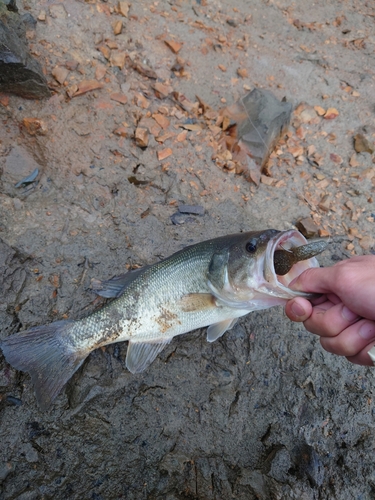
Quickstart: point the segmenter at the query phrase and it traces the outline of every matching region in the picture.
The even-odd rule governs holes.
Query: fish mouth
[[[289,230],[281,233],[277,236],[271,239],[267,244],[264,271],[264,279],[270,284],[278,288],[278,291],[286,298],[291,298],[298,295],[299,296],[311,297],[311,294],[294,291],[288,287],[290,283],[307,269],[315,267],[319,267],[319,263],[315,257],[300,261],[293,265],[289,271],[283,276],[276,274],[274,263],[274,255],[276,250],[289,250],[304,245],[308,243],[305,237],[297,230]]]

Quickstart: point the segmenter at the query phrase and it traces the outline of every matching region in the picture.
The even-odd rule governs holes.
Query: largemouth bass
[[[221,237],[189,246],[162,261],[101,283],[98,294],[115,300],[87,317],[74,321],[59,321],[18,333],[3,340],[1,346],[6,360],[16,369],[30,374],[40,408],[46,410],[66,383],[93,349],[121,341],[129,341],[126,358],[126,366],[133,373],[138,373],[148,367],[173,337],[208,325],[207,340],[213,342],[234,326],[238,318],[256,310],[264,309],[285,303],[289,299],[298,295],[308,297],[310,295],[288,289],[288,284],[305,269],[318,266],[318,261],[312,256],[324,250],[321,245],[306,252],[292,250],[305,246],[307,242],[297,230],[282,231],[270,230],[243,233]],[[274,263],[275,252],[293,253],[293,258],[282,271],[283,275],[276,275]]]

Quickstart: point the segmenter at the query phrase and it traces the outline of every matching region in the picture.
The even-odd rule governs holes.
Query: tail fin
[[[24,332],[8,337],[1,342],[0,346],[8,363],[18,370],[26,372],[30,375],[34,386],[38,403],[42,411],[47,410],[53,401],[66,383],[83,362],[88,353],[75,352],[66,340],[69,328],[73,323],[69,321],[58,321],[49,325],[36,327]]]

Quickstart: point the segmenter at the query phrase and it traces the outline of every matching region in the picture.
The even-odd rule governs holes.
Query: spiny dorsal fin
[[[146,266],[139,269],[132,270],[124,274],[117,276],[105,281],[95,280],[91,280],[91,288],[96,294],[106,298],[117,298],[122,295],[127,287],[137,278],[147,270],[151,266]]]

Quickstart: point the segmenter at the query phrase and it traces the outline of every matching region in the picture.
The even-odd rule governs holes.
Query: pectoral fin
[[[228,319],[220,322],[209,326],[207,330],[207,341],[209,342],[213,342],[222,336],[226,331],[231,329],[235,324],[236,323],[238,318],[230,318]]]
[[[145,343],[136,343],[129,341],[127,353],[126,358],[126,366],[131,373],[139,373],[143,371],[154,361],[156,357],[164,348],[171,340],[171,338],[164,340],[159,340],[155,342]]]
[[[207,277],[209,282],[211,282],[216,289],[224,289],[228,283],[228,271],[227,267],[228,265],[229,254],[228,250],[223,250],[215,253],[212,257],[211,261],[209,265]]]

